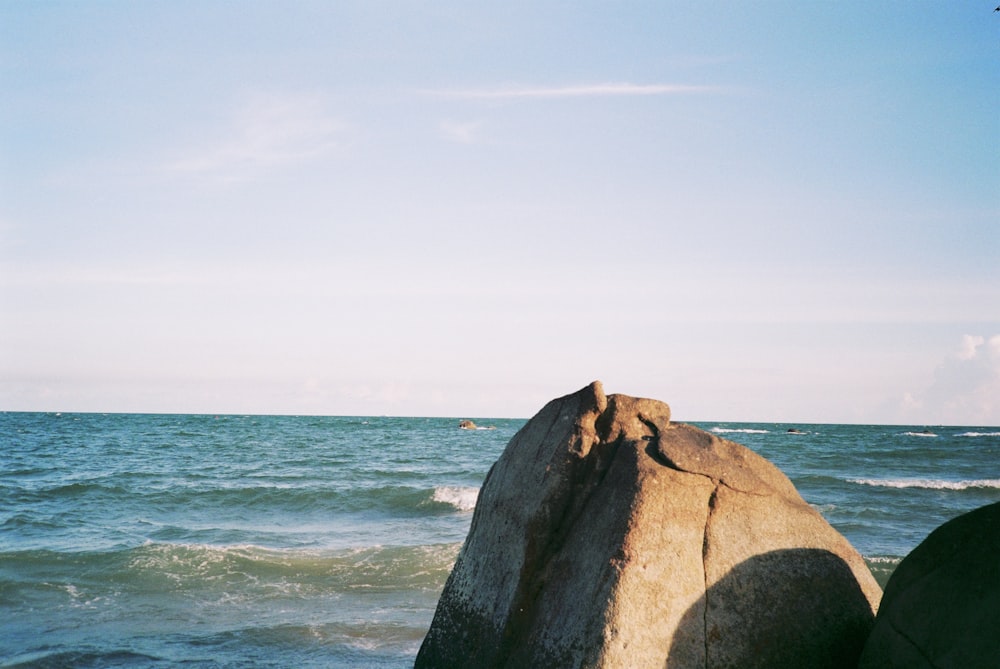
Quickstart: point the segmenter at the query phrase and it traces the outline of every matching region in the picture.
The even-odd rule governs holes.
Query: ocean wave
[[[138,546],[108,551],[68,553],[48,550],[0,552],[0,562],[10,567],[18,577],[12,581],[0,575],[0,588],[11,592],[34,589],[60,593],[67,606],[113,599],[129,593],[140,593],[145,596],[161,593],[218,601],[236,598],[254,601],[291,597],[322,596],[361,589],[376,591],[418,590],[427,591],[441,588],[454,562],[461,544],[366,546],[353,549],[276,549],[247,544],[223,546],[218,545],[148,542]]]
[[[1000,479],[959,480],[961,481],[933,479],[846,479],[850,483],[877,487],[896,488],[915,488],[959,491],[969,489],[1000,489]]]
[[[346,550],[269,549],[251,545],[223,546],[155,544],[138,551],[129,565],[129,577],[172,581],[174,588],[197,590],[208,588],[228,593],[239,592],[248,598],[265,599],[279,597],[324,594],[362,589],[376,591],[396,591],[400,589],[434,589],[443,583],[457,555],[457,545],[443,544],[412,546],[369,546]]]
[[[479,492],[479,488],[475,487],[453,486],[440,486],[435,489],[431,498],[433,502],[443,503],[451,506],[460,511],[473,511],[477,502]]]
[[[394,639],[421,642],[426,633],[426,626],[413,626],[390,620],[352,620],[350,621],[316,622],[305,624],[287,624],[272,626],[251,626],[225,631],[199,639],[199,645],[203,646],[237,644],[270,645],[276,642],[280,645],[294,645],[305,638],[321,642],[339,642],[365,650],[372,650]]]
[[[878,555],[873,556],[865,555],[864,559],[873,577],[881,588],[885,588],[892,575],[902,561],[902,557]]]
[[[954,435],[957,437],[968,437],[972,438],[983,437],[1000,437],[1000,431],[994,432],[979,432],[972,431]]]
[[[893,556],[866,556],[868,555],[862,557],[870,564],[882,564],[897,565],[902,561],[903,557]]]
[[[71,483],[59,485],[45,489],[34,491],[37,494],[42,494],[57,498],[68,497],[77,497],[87,495],[122,495],[127,494],[127,491],[119,485],[108,484],[97,481],[80,481]]]
[[[908,431],[901,434],[904,436],[920,437],[935,438],[939,436],[935,433],[927,431],[920,431],[916,432],[912,431]]]
[[[718,434],[733,433],[758,434],[768,434],[770,430],[753,428],[733,428],[713,427],[710,431]]]
[[[9,530],[21,527],[56,528],[76,523],[89,505],[102,504],[109,508],[132,509],[134,515],[149,517],[169,515],[181,511],[186,515],[207,514],[212,518],[247,518],[249,513],[268,520],[276,514],[292,515],[298,518],[369,512],[409,517],[472,511],[475,507],[478,486],[440,485],[418,480],[412,485],[373,481],[367,486],[361,480],[353,488],[309,482],[300,486],[285,481],[251,485],[241,482],[219,487],[200,482],[188,485],[154,486],[131,489],[99,482],[79,482],[42,489],[13,489],[10,498],[23,508],[45,509],[45,513],[31,511],[11,514],[8,518],[0,517],[0,527]]]
[[[157,508],[183,507],[187,509],[225,511],[236,509],[270,513],[279,512],[301,514],[357,512],[373,511],[409,515],[422,515],[458,509],[464,511],[469,493],[478,489],[445,486],[427,487],[416,485],[359,485],[352,488],[339,488],[322,485],[308,485],[300,487],[285,485],[236,486],[224,488],[187,489],[181,488],[155,491],[140,499]],[[435,503],[443,503],[441,508],[435,508]],[[470,504],[475,505],[474,492]]]
[[[106,666],[148,666],[165,661],[160,658],[127,650],[100,650],[82,649],[74,650],[43,651],[22,654],[0,662],[0,668],[7,669],[35,667]]]

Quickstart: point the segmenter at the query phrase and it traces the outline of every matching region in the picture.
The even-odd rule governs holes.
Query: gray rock
[[[884,668],[993,669],[1000,665],[1000,503],[994,503],[955,518],[936,529],[904,559],[890,577],[872,633],[865,647],[860,666],[866,669]]]
[[[681,667],[855,667],[881,593],[860,555],[806,502],[778,469],[750,450],[687,425],[670,423],[670,409],[665,403],[619,395],[605,396],[598,382],[576,393],[550,402],[516,434],[485,480],[468,536],[442,594],[432,624],[417,657],[416,667],[598,667],[602,668]]]

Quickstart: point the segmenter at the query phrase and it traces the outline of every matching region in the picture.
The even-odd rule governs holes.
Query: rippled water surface
[[[0,667],[124,666],[289,667],[410,667],[467,528],[486,472],[524,420],[475,420],[496,429],[459,430],[458,419],[0,413]],[[880,581],[932,528],[962,512],[1000,500],[1000,428],[699,423],[702,428],[750,447],[782,467],[806,498],[865,555]]]

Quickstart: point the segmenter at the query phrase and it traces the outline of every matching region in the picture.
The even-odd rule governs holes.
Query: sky
[[[600,379],[607,391],[664,400],[678,420],[1000,425],[1000,15],[993,0],[877,2],[422,2],[367,0],[75,2],[0,2],[0,410],[530,417],[547,402]]]

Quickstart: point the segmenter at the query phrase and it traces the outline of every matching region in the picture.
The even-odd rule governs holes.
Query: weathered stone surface
[[[416,667],[599,667],[604,669],[654,667],[854,667],[872,622],[880,591],[859,554],[800,497],[789,480],[773,465],[744,447],[686,425],[670,423],[670,409],[665,403],[619,395],[605,396],[598,382],[578,392],[548,403],[512,440],[485,480],[468,536],[443,592],[430,629],[418,654]]]
[[[955,518],[935,530],[900,563],[888,582],[873,631],[865,647],[860,666],[864,668],[993,669],[1000,664],[1000,503],[994,503]]]

